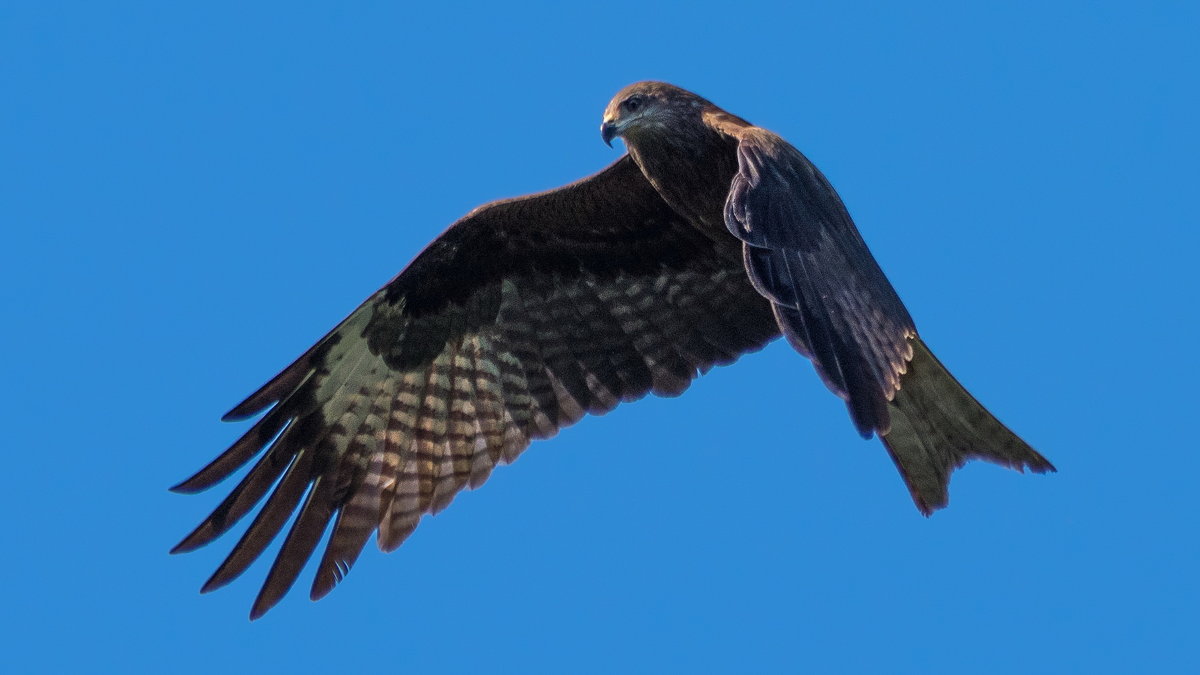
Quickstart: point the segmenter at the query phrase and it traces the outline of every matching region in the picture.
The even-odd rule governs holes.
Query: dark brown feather
[[[607,139],[619,132],[640,168],[667,203],[703,232],[728,231],[743,243],[745,269],[757,292],[770,301],[777,325],[794,349],[812,360],[825,384],[846,402],[853,423],[864,438],[878,433],[902,472],[919,509],[926,513],[945,504],[950,472],[969,458],[980,458],[1018,468],[1052,470],[1050,464],[1006,428],[966,392],[924,346],[907,311],[867,247],[832,185],[798,150],[778,136],[724,111],[697,95],[661,81],[631,84],[616,95],[606,111],[603,132]],[[636,111],[625,103],[637,99]]]
[[[891,431],[880,437],[904,479],[917,506],[926,516],[948,504],[948,486],[950,473],[971,459],[979,459],[1022,471],[1028,469],[1036,473],[1055,472],[1054,466],[999,421],[958,382],[919,338],[913,341],[914,354],[902,386],[890,404],[893,422]]]
[[[631,154],[591,177],[549,192],[491,203],[468,214],[431,243],[409,266],[313,347],[225,416],[234,420],[270,411],[223,454],[174,490],[200,491],[228,477],[260,453],[266,453],[210,516],[174,549],[193,550],[226,532],[278,485],[239,542],[203,589],[211,591],[238,576],[257,558],[302,503],[251,612],[256,619],[286,595],[332,521],[334,525],[310,591],[314,600],[330,592],[356,561],[373,530],[385,552],[400,545],[424,516],[446,507],[465,486],[478,487],[498,464],[512,461],[535,439],[547,438],[589,413],[600,414],[650,393],[677,396],[698,376],[784,334],[796,350],[813,361],[826,385],[845,400],[856,428],[865,436],[879,434],[923,513],[945,505],[950,472],[969,459],[980,458],[1020,469],[1051,471],[1052,465],[992,417],[925,348],[904,306],[874,260],[830,183],[801,153],[784,140],[670,84],[647,82],[623,89],[606,111],[604,138],[620,129]],[[644,102],[636,119],[618,120],[630,95]]]
[[[739,130],[739,173],[733,178],[723,217],[730,231],[744,242],[746,269],[757,290],[774,303],[779,324],[792,346],[811,358],[828,387],[845,400],[857,429],[865,437],[890,430],[889,402],[894,394],[911,352],[907,341],[917,334],[911,317],[862,240],[841,201],[826,179],[805,157],[779,137],[756,128]]]
[[[497,464],[513,460],[533,439],[549,437],[587,412],[600,413],[650,392],[678,395],[698,373],[762,346],[778,335],[769,306],[746,281],[736,249],[694,228],[664,203],[628,156],[596,176],[548,193],[494,203],[470,213],[426,248],[410,266],[295,363],[231,412],[241,417],[275,405],[239,442],[178,489],[200,490],[229,475],[266,447],[267,455],[225,502],[175,550],[191,550],[226,532],[264,496],[281,473],[287,473],[205,590],[229,583],[256,559],[305,499],[252,611],[255,619],[279,601],[294,582],[331,520],[334,524],[310,594],[321,598],[343,578],[376,528],[381,549],[392,550],[411,533],[422,516],[445,507],[463,487],[481,485]]]

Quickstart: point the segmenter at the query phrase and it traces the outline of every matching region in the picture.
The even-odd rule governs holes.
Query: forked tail
[[[899,391],[889,405],[891,424],[889,432],[881,438],[901,473],[918,508],[926,515],[947,505],[950,474],[968,460],[980,459],[1023,471],[1027,469],[1039,473],[1055,470],[1054,466],[993,416],[957,381],[917,337],[912,343],[913,357]]]

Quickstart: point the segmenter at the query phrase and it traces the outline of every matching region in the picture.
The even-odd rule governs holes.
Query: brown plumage
[[[957,383],[920,340],[910,317],[867,249],[831,185],[797,150],[778,137],[670,84],[643,81],[620,91],[605,111],[602,136],[624,138],[630,154],[594,176],[549,192],[496,202],[472,211],[435,240],[404,270],[300,358],[225,416],[229,421],[266,413],[243,437],[201,471],[172,489],[191,493],[210,487],[262,455],[237,487],[174,551],[190,551],[220,537],[267,496],[266,504],[203,590],[219,588],[245,571],[300,509],[250,614],[255,619],[284,597],[332,521],[332,532],[310,593],[316,600],[345,576],[373,531],[387,552],[399,546],[425,514],[443,509],[462,488],[481,485],[496,465],[513,461],[534,439],[548,438],[586,413],[600,414],[650,393],[678,396],[696,376],[784,335],[793,347],[812,360],[827,386],[845,400],[861,435],[879,434],[924,514],[946,504],[949,474],[968,459],[979,458],[1020,469],[1053,470],[1053,466],[997,421]]]

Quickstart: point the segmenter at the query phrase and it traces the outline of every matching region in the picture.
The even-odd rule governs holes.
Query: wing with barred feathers
[[[192,551],[227,532],[266,496],[266,503],[203,590],[219,588],[246,570],[300,508],[250,614],[257,619],[286,595],[332,521],[332,530],[310,593],[316,600],[341,581],[374,531],[383,550],[398,548],[424,514],[444,509],[461,489],[481,485],[496,465],[513,461],[534,439],[548,438],[586,413],[600,414],[650,393],[669,396],[681,393],[697,375],[761,347],[779,335],[770,306],[748,282],[734,241],[713,241],[686,223],[666,205],[627,155],[597,175],[553,191],[482,206],[449,228],[396,277],[294,363],[235,408],[224,419],[236,420],[267,412],[222,455],[174,489],[183,493],[207,489],[261,456],[230,494],[174,551]]]

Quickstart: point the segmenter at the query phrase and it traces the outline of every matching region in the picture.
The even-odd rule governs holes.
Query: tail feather
[[[917,507],[926,515],[948,504],[948,481],[952,472],[970,459],[980,459],[1023,471],[1027,468],[1036,473],[1055,472],[1055,467],[999,421],[970,394],[946,369],[918,337],[913,340],[913,357],[900,389],[890,403],[891,428],[881,439],[907,484]]]

